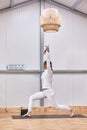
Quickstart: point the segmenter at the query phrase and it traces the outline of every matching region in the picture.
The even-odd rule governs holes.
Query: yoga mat
[[[28,117],[23,117],[20,115],[12,115],[12,118],[15,119],[42,119],[45,118],[43,119],[50,118],[48,119],[55,118],[87,118],[87,116],[86,116],[79,114],[75,114],[74,117],[70,117],[69,115],[58,115],[54,114],[56,115],[32,115],[31,117],[27,116]]]

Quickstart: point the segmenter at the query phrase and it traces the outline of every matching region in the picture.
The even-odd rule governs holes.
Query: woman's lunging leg
[[[63,105],[58,105],[55,101],[54,96],[48,96],[48,98],[47,96],[48,100],[52,106],[58,109],[65,110],[70,110],[70,107]]]
[[[69,106],[64,105],[60,105],[55,102],[54,96],[48,96],[48,98],[47,96],[48,100],[53,107],[57,109],[66,110],[68,110],[70,112],[70,116],[73,117],[75,112],[75,110],[74,109],[69,107]]]
[[[43,94],[43,92],[38,92],[36,93],[31,96],[30,95],[28,106],[28,112],[24,115],[21,117],[30,116],[32,111],[34,100],[36,100],[40,99],[45,98]]]
[[[31,112],[33,107],[34,100],[36,100],[44,98],[43,92],[38,92],[36,93],[31,96],[30,95],[28,107],[28,112]]]

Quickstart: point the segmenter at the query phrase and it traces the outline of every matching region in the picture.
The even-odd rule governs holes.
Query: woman
[[[75,110],[69,107],[64,105],[60,105],[56,104],[55,100],[54,99],[54,92],[52,88],[52,80],[53,76],[52,63],[50,60],[49,50],[49,46],[45,46],[44,53],[44,61],[43,65],[44,71],[42,74],[41,80],[42,78],[42,91],[36,93],[31,96],[30,95],[28,107],[28,112],[24,115],[21,117],[30,116],[31,116],[32,108],[33,108],[33,104],[34,100],[42,99],[43,98],[47,98],[49,102],[53,107],[57,109],[68,110],[70,112],[70,116],[73,117],[75,112]]]

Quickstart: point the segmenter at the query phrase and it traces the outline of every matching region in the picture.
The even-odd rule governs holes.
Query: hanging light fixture
[[[50,8],[45,9],[42,14],[40,18],[42,19],[40,19],[41,21],[41,27],[42,27],[44,32],[57,32],[59,29],[61,25],[61,18],[59,13],[57,9],[53,8],[50,7]]]

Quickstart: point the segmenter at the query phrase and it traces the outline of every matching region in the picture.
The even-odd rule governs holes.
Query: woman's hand
[[[45,45],[44,53],[46,53],[47,50],[49,53],[49,46]]]

